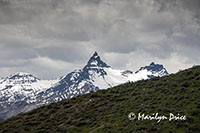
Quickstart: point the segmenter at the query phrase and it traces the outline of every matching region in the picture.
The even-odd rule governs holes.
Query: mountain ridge
[[[81,69],[77,69],[73,71],[65,76],[58,78],[54,80],[43,80],[39,79],[28,73],[22,72],[18,72],[0,81],[0,107],[2,108],[0,111],[0,119],[5,119],[17,114],[21,112],[26,112],[38,107],[65,99],[76,97],[76,96],[85,94],[99,90],[103,89],[107,89],[115,86],[121,84],[128,82],[134,82],[142,79],[146,79],[155,77],[168,75],[167,70],[163,66],[158,64],[153,64],[155,65],[150,68],[154,68],[154,66],[159,66],[159,69],[150,69],[146,66],[147,67],[140,67],[143,68],[135,73],[129,70],[118,70],[113,68],[105,63],[98,54],[96,51],[91,57],[85,66]]]

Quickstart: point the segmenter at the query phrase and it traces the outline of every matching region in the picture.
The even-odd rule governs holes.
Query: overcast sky
[[[104,61],[108,64],[117,69],[127,69],[135,71],[141,67],[149,64],[153,61],[164,65],[169,72],[171,73],[200,64],[200,0],[0,0],[0,77],[4,77],[19,71],[23,71],[31,73],[35,76],[44,79],[51,79],[59,77],[68,73],[77,68],[82,68],[87,62],[92,54],[97,51]]]

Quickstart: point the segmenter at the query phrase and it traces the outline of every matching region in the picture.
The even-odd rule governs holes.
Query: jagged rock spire
[[[108,65],[103,61],[101,59],[97,52],[95,50],[95,52],[89,60],[86,66],[87,67],[97,67],[95,66],[100,67],[111,67]]]

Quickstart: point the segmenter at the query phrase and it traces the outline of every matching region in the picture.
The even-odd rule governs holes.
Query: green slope
[[[0,124],[0,132],[17,132],[21,133],[26,132],[86,132],[94,132],[111,132],[115,133],[120,132],[124,133],[133,132],[139,132],[143,133],[148,132],[167,132],[180,132],[191,133],[200,132],[200,67],[198,66],[178,73],[163,77],[140,81],[133,83],[128,83],[106,90],[102,90],[97,92],[84,95],[74,98],[55,103],[39,108],[28,113],[18,115],[5,121]],[[128,114],[132,112],[137,113],[144,113],[150,115],[157,112],[161,115],[167,116],[170,113],[184,115],[186,115],[187,119],[182,121],[180,120],[175,121],[163,120],[158,123],[156,120],[149,121],[151,120],[138,121],[137,119],[132,121],[128,119]]]

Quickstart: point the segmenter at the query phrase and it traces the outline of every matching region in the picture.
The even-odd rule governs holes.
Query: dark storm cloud
[[[1,75],[7,75],[11,73],[22,69],[43,77],[49,78],[52,76],[59,76],[72,70],[76,67],[83,66],[87,61],[90,55],[95,51],[99,51],[105,60],[118,68],[136,69],[141,65],[145,65],[152,61],[157,61],[161,62],[169,68],[173,72],[177,71],[176,66],[183,68],[199,63],[200,37],[200,1],[198,0],[109,0],[0,0],[0,60],[0,70],[6,72]],[[117,64],[119,58],[124,59],[123,63]]]
[[[198,0],[181,0],[183,1],[179,0],[183,6],[183,7],[192,11],[195,15],[194,17],[200,19],[200,1]]]

